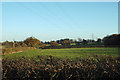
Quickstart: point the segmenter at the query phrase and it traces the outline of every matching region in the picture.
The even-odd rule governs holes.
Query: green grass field
[[[12,59],[15,57],[19,57],[24,56],[29,58],[30,57],[35,58],[39,55],[43,56],[46,55],[51,55],[55,57],[64,58],[68,58],[75,59],[77,57],[86,58],[90,56],[92,57],[96,55],[100,55],[109,56],[110,55],[114,57],[115,56],[119,56],[118,49],[119,48],[69,48],[65,49],[41,49],[31,50],[23,52],[10,54],[8,55],[4,55],[3,58],[7,58],[5,57],[9,58],[13,58]]]

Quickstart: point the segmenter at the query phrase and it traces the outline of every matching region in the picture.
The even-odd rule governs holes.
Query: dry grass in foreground
[[[114,57],[108,56],[110,57],[98,56],[100,57],[96,56],[95,55],[95,59],[91,58],[85,58],[83,59],[79,58],[74,59],[76,60],[66,59],[62,59],[51,56],[36,56],[40,59],[37,61],[32,58],[31,57],[28,61],[24,56],[21,58],[15,58],[14,60],[8,59],[7,58],[2,60],[2,64],[3,69],[2,70],[3,74],[2,76],[3,80],[12,80],[17,79],[32,80],[36,79],[43,80],[120,80],[120,56],[118,57]]]

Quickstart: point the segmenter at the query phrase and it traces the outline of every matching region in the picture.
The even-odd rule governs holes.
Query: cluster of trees
[[[75,42],[71,39],[70,39],[66,38],[68,39],[62,39],[55,41],[58,43],[64,45],[70,45],[70,43]]]
[[[46,42],[44,43],[46,44],[50,44],[52,43],[50,42],[55,42],[51,44],[57,44],[57,45],[60,44],[64,46],[68,46],[72,44],[70,43],[75,43],[77,45],[90,43],[88,42],[97,42],[101,43],[102,41],[103,40],[99,38],[97,41],[89,39],[87,40],[79,38],[78,37],[78,41],[76,40],[65,38],[67,39],[61,39],[56,41]]]
[[[114,35],[110,35],[103,38],[104,45],[107,46],[120,46],[120,34],[112,34]]]
[[[41,43],[41,41],[33,37],[31,37],[27,38],[25,41],[24,39],[24,43],[28,45],[28,47],[38,47]]]
[[[39,40],[33,37],[30,37],[28,38],[23,41],[15,41],[11,42],[7,41],[3,42],[2,45],[9,48],[14,47],[34,47],[39,48],[40,46],[44,46],[46,45]]]
[[[42,47],[43,48],[47,45],[49,45],[51,47],[55,47],[59,45],[68,46],[72,45],[71,44],[71,43],[75,43],[75,45],[78,45],[83,44],[83,45],[87,44],[91,42],[92,43],[104,43],[105,46],[120,46],[120,34],[112,34],[112,35],[104,37],[103,39],[98,38],[96,41],[94,40],[89,39],[87,40],[79,38],[77,39],[79,40],[67,39],[69,38],[65,39],[62,39],[54,41],[46,42],[42,42],[39,40],[33,37],[30,37],[26,39],[23,41],[18,41],[20,42],[16,41],[10,42],[7,41],[2,43],[3,46],[10,47],[36,47],[37,48]]]

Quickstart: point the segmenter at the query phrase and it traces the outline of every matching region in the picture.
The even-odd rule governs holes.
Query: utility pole
[[[13,38],[13,47],[15,47],[15,40]]]
[[[92,40],[94,40],[94,34],[92,34]]]

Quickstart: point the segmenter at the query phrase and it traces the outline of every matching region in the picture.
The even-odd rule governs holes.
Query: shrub
[[[95,58],[94,59],[90,58],[86,59],[77,58],[74,60],[66,59],[62,59],[51,56],[47,55],[49,56],[37,56],[37,61],[32,58],[28,59],[27,60],[24,56],[18,59],[16,58],[13,60],[11,60],[7,58],[2,60],[3,68],[2,70],[3,74],[2,76],[3,80],[14,79],[22,79],[31,80],[35,79],[46,80],[65,80],[67,79],[72,80],[99,80],[119,80],[120,78],[120,57],[112,58],[114,57],[108,57],[100,56],[102,57],[95,56]]]

